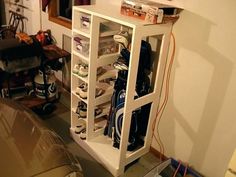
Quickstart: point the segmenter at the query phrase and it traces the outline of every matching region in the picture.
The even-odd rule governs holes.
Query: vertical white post
[[[163,34],[162,41],[158,63],[154,87],[154,96],[155,94],[152,104],[150,112],[148,125],[147,130],[148,130],[146,135],[145,142],[144,146],[148,148],[150,147],[152,141],[153,129],[153,125],[154,121],[156,118],[156,116],[160,102],[161,95],[163,83],[163,77],[165,73],[164,73],[167,61],[168,51],[170,41],[171,25],[168,30]]]
[[[74,100],[72,92],[73,88],[74,78],[73,80],[73,75],[71,74],[70,78],[71,76],[71,108],[70,112],[71,118],[71,127],[72,129],[74,125],[73,122],[74,124],[73,118],[74,120],[73,116],[72,107],[74,106],[73,103],[73,101],[74,103],[73,98]],[[71,34],[72,38],[71,41],[71,73],[73,73],[72,71],[74,66],[73,65],[74,57],[73,53],[74,47],[73,48],[74,44],[73,35],[73,30],[75,26],[74,25],[74,20],[72,20],[72,27]],[[73,6],[72,13],[72,19],[75,19],[75,10]],[[40,8],[41,15],[40,15],[42,19],[42,13]],[[41,5],[40,6],[41,8]],[[41,24],[42,26],[42,23]]]
[[[131,107],[134,100],[136,84],[137,73],[138,71],[139,58],[141,43],[142,36],[139,34],[141,33],[140,28],[134,28],[133,31],[132,42],[130,54],[129,68],[128,75],[126,90],[126,94],[124,111],[123,116],[124,114],[122,125],[121,137],[120,146],[120,167],[123,168],[126,162],[126,156],[128,141],[130,129],[132,114],[132,110],[130,110]]]
[[[91,33],[90,40],[89,60],[88,88],[87,97],[88,104],[87,107],[87,124],[86,128],[87,132],[87,139],[88,141],[93,138],[94,134],[94,120],[95,100],[96,81],[97,67],[97,61],[96,63],[98,56],[99,36],[99,26],[100,26],[99,22],[99,18],[93,15],[91,16],[91,20],[90,35]]]

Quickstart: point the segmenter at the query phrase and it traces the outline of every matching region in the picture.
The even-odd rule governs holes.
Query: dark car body
[[[7,177],[32,177],[30,176],[39,177],[83,177],[81,168],[79,164],[65,146],[62,139],[54,132],[45,127],[39,117],[30,110],[11,100],[0,98],[0,176]]]

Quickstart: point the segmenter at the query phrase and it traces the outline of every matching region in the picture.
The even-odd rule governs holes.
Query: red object
[[[75,0],[75,5],[90,5],[90,0]]]
[[[36,36],[37,39],[43,46],[45,42],[45,36],[43,32],[44,31],[39,31]]]
[[[90,5],[90,0],[83,0],[83,5]]]
[[[50,0],[42,0],[42,9],[45,13],[46,9],[46,8],[50,2]]]

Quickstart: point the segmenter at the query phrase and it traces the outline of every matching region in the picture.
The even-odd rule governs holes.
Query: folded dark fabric
[[[0,40],[0,60],[7,62],[13,60],[18,59],[22,59],[31,57],[36,56],[41,56],[42,54],[42,47],[40,43],[35,39],[33,37],[33,42],[32,44],[28,44],[19,42],[19,40],[15,38],[11,39],[8,39]]]
[[[42,0],[42,9],[45,13],[46,9],[46,8],[50,2],[50,0]]]
[[[75,0],[75,5],[90,5],[90,0]]]

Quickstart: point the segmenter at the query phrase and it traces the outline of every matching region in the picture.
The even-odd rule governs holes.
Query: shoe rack
[[[89,6],[77,6],[73,7],[72,29],[72,49],[71,104],[71,125],[70,132],[74,140],[115,176],[118,176],[125,172],[125,166],[134,161],[149,151],[153,135],[152,127],[158,108],[162,85],[162,80],[167,56],[170,37],[172,27],[172,23],[162,24],[148,24],[144,21],[122,15],[120,13],[119,7],[114,6],[102,7],[95,5]],[[112,139],[103,135],[104,129],[106,122],[106,117],[109,113],[110,103],[113,90],[113,86],[112,82],[106,82],[111,78],[116,78],[117,72],[111,65],[116,61],[120,54],[121,46],[117,46],[112,43],[106,44],[102,42],[110,39],[113,35],[117,34],[120,30],[126,30],[131,34],[130,55],[130,59],[126,90],[125,104],[124,109],[124,116],[122,126],[120,146],[119,149],[112,147]],[[149,75],[151,83],[151,92],[137,99],[134,99],[135,88],[139,62],[138,60],[141,44],[141,40],[146,40],[152,45],[152,69]],[[148,122],[146,134],[143,138],[144,144],[133,151],[127,151],[128,140],[130,129],[132,112],[138,108],[147,104],[151,104],[149,115],[147,115]],[[77,129],[81,120],[76,112],[78,104],[81,101],[86,104],[87,109],[86,116],[83,120],[86,129],[83,133],[83,139]],[[82,83],[87,85],[87,99],[82,98],[77,94],[78,86]],[[88,74],[85,78],[75,73],[82,68],[74,66],[86,65]],[[102,88],[103,92],[100,96],[95,97],[97,88]],[[102,113],[98,115],[94,115],[97,107],[102,108]],[[102,67],[103,71],[97,75],[98,67]],[[81,49],[80,43],[83,43],[83,48]],[[106,51],[106,46],[109,52]]]

